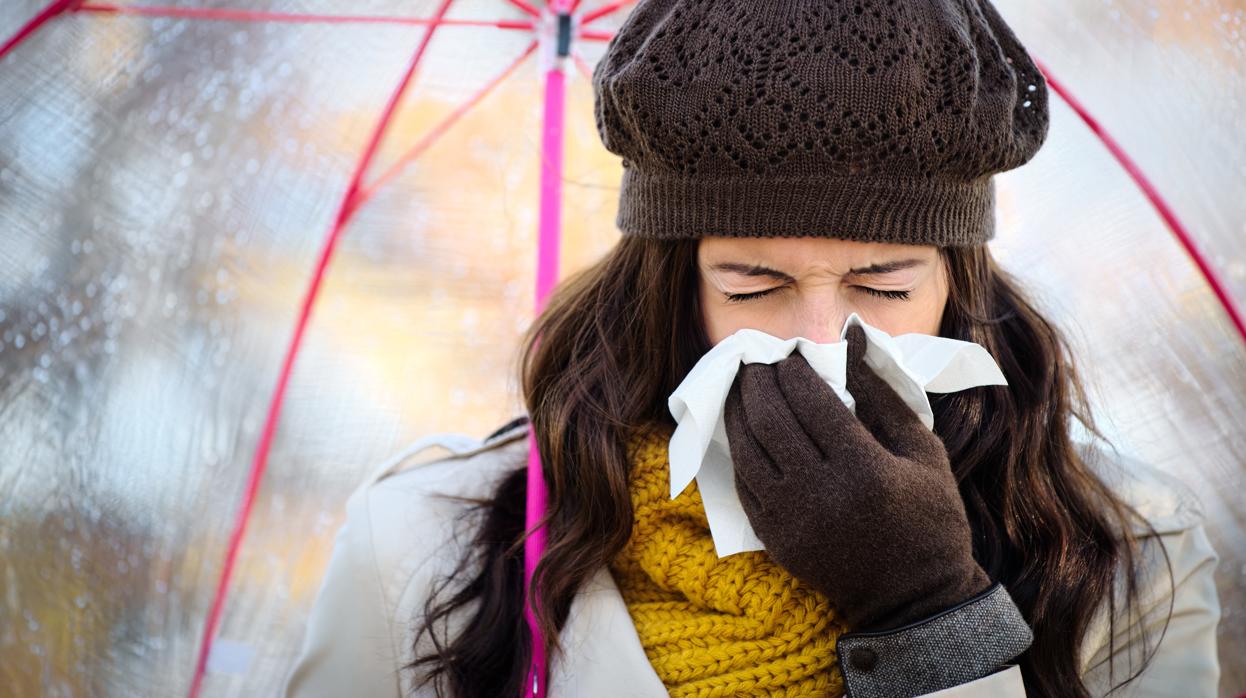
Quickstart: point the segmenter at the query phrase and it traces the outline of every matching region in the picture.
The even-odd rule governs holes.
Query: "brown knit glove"
[[[725,402],[725,424],[735,471],[736,488],[753,529],[775,561],[799,579],[825,594],[854,631],[888,630],[928,617],[986,590],[992,582],[972,556],[971,532],[945,447],[900,397],[863,362],[865,335],[856,324],[848,330],[847,388],[856,400],[856,417],[797,351],[776,364],[743,364]]]

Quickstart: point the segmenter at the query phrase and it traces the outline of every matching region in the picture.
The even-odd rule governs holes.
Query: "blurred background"
[[[272,392],[312,271],[360,153],[427,27],[390,21],[289,23],[149,17],[101,10],[62,13],[0,60],[0,696],[184,695]],[[429,432],[452,431],[482,437],[522,411],[514,368],[517,338],[532,319],[543,83],[537,52],[529,56],[413,162],[404,155],[469,97],[509,68],[534,40],[532,30],[443,25],[436,32],[370,169],[373,179],[397,166],[344,229],[295,365],[268,466],[238,561],[203,693],[210,696],[274,695],[292,662],[349,493],[377,463]],[[1051,135],[1033,162],[997,177],[999,230],[991,248],[1069,334],[1091,386],[1100,425],[1120,448],[1179,476],[1201,496],[1220,561],[1222,694],[1246,692],[1246,346],[1197,269],[1138,189],[1087,126],[1053,93]],[[1241,307],[1246,305],[1246,1],[999,0],[996,4],[1027,47],[1118,140],[1166,197]],[[577,38],[567,70],[562,276],[593,262],[614,244],[619,162],[597,140],[587,74],[606,44]],[[389,18],[434,16],[437,2],[250,0],[247,9]],[[526,21],[524,11],[502,0],[459,0],[447,18]],[[13,35],[46,5],[30,0],[0,2],[0,41]],[[626,7],[590,24],[608,34],[626,17]],[[174,0],[165,6],[238,7],[218,0]]]

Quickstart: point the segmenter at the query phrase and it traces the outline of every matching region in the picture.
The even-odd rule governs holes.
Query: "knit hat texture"
[[[1046,138],[1049,118],[1046,80],[989,0],[765,0],[641,0],[622,24],[592,73],[596,127],[606,149],[624,159],[617,224],[622,234],[665,239],[710,236],[817,236],[881,242],[962,246],[981,244],[994,236],[994,173],[1016,168],[1032,159]]]

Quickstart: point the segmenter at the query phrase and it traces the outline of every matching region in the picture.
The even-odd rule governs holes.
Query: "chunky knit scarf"
[[[659,424],[635,431],[627,446],[632,468],[630,487],[635,523],[628,543],[608,566],[623,596],[647,657],[672,696],[843,696],[842,679],[836,663],[835,642],[844,629],[824,595],[808,587],[777,565],[765,551],[742,552],[719,559],[715,552],[699,491],[694,480],[675,500],[669,498],[668,445],[671,429]]]

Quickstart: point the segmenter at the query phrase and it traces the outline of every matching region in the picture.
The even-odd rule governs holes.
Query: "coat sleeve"
[[[1029,647],[1033,638],[1031,630],[1003,584],[995,583],[982,593],[931,617],[900,628],[877,632],[845,634],[838,639],[837,654],[848,695],[854,698],[930,695],[968,697],[973,696],[1025,696],[1018,670],[999,671]]]
[[[1101,610],[1099,621],[1093,624],[1083,651],[1084,662],[1083,677],[1093,697],[1105,695],[1111,687],[1137,672],[1145,650],[1151,659],[1142,673],[1112,695],[1134,697],[1179,695],[1191,698],[1214,697],[1218,692],[1219,671],[1216,631],[1221,612],[1213,575],[1218,558],[1201,522],[1188,527],[1168,530],[1142,541],[1143,576],[1139,581],[1139,608],[1126,619],[1118,609],[1117,627],[1110,633]],[[1171,582],[1168,575],[1168,562],[1173,570]],[[1118,592],[1118,604],[1124,593]]]
[[[285,683],[283,694],[286,698],[327,698],[345,696],[364,698],[401,698],[397,659],[382,582],[371,543],[372,534],[366,491],[361,489],[351,496],[346,519],[337,534],[328,566],[312,606],[300,653]]]

